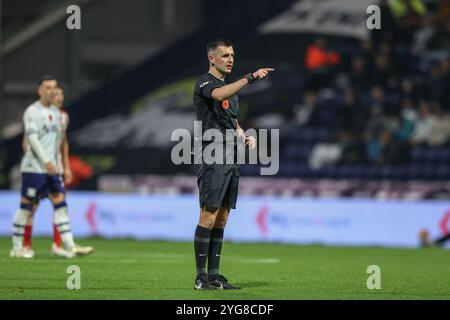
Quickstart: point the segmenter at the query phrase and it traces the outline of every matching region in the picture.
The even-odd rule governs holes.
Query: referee
[[[194,245],[197,273],[193,289],[200,290],[225,289],[240,289],[240,287],[230,284],[225,277],[219,274],[219,266],[225,226],[231,209],[235,209],[238,192],[239,174],[239,165],[234,161],[229,162],[231,154],[223,143],[224,152],[224,161],[220,163],[205,164],[204,158],[197,172],[198,180],[200,207],[200,216],[199,223],[195,231]],[[246,147],[252,149],[256,147],[256,139],[251,136],[245,136],[244,132],[240,127],[237,120],[238,108],[238,99],[236,95],[241,89],[257,80],[267,77],[272,68],[264,68],[247,75],[235,82],[226,85],[225,77],[231,73],[234,62],[234,52],[232,43],[224,38],[207,43],[207,52],[209,63],[209,72],[200,76],[195,85],[193,98],[198,120],[202,125],[202,137],[206,129],[217,129],[222,132],[224,141],[226,140],[226,130],[231,128],[234,133],[233,148],[237,147],[237,139],[243,139]],[[207,142],[203,141],[202,145],[203,149],[211,143],[222,143],[211,141]],[[234,156],[231,160],[236,160]]]

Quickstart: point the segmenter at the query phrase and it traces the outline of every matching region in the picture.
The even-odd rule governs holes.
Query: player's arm
[[[212,89],[211,96],[214,100],[221,101],[233,96],[236,94],[243,88],[254,81],[267,77],[268,73],[275,70],[272,68],[263,68],[245,77],[230,84],[218,88]]]
[[[28,144],[27,145],[27,140],[25,134],[22,141],[22,148],[24,153],[26,152]]]
[[[73,176],[70,165],[69,156],[69,145],[67,135],[65,131],[63,140],[61,146],[61,152],[63,165],[64,173],[64,179],[65,183],[70,184],[72,181]]]
[[[55,166],[50,160],[45,153],[39,141],[38,134],[36,133],[32,133],[27,135],[27,140],[33,151],[38,158],[45,166],[49,175],[56,175],[57,171]]]
[[[56,175],[56,168],[54,164],[50,160],[43,149],[38,137],[38,132],[36,124],[36,117],[30,110],[24,113],[24,122],[26,141],[30,146],[32,150],[37,157],[45,166],[49,175]]]

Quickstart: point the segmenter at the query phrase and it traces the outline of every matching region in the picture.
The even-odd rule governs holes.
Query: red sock
[[[54,223],[53,228],[54,233],[53,242],[59,247],[61,247],[62,242],[60,234],[55,224]]]
[[[31,247],[32,245],[31,237],[32,231],[32,225],[26,225],[25,228],[23,243],[23,246],[26,247]]]

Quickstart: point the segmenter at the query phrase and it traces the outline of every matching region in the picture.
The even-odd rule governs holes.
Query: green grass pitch
[[[49,252],[50,238],[36,238],[33,243],[36,256],[31,260],[9,259],[10,238],[0,238],[0,299],[215,299],[219,300],[226,299],[450,299],[450,251],[435,249],[401,249],[304,246],[273,244],[247,244],[225,243],[222,254],[221,272],[232,282],[243,287],[241,291],[193,291],[194,269],[193,244],[172,242],[121,240],[87,239],[79,240],[80,244],[95,246],[96,251],[90,256],[68,260],[52,257]],[[81,290],[67,290],[66,281],[70,275],[66,272],[69,265],[78,265],[81,270]],[[367,269],[369,265],[378,265],[381,269],[381,289],[368,290],[366,284],[369,275]]]

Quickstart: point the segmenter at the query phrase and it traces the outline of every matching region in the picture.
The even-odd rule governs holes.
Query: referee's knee
[[[227,221],[224,219],[217,219],[214,224],[213,227],[215,228],[224,229],[226,225]]]
[[[200,226],[204,228],[209,229],[211,230],[214,226],[215,222],[213,221],[204,220],[200,219],[199,224]]]
[[[212,229],[215,223],[218,209],[216,208],[207,208],[205,207],[201,209],[199,225],[205,228]]]

